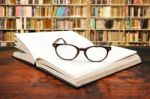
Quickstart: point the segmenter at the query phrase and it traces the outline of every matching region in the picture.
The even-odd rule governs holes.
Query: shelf
[[[125,41],[91,41],[96,43],[97,42],[103,42],[101,43],[110,42],[108,43],[115,42],[120,42],[125,43]]]
[[[91,4],[91,6],[123,6],[124,8],[125,4]]]
[[[92,31],[96,30],[97,31],[125,31],[125,29],[89,29]]]
[[[0,31],[4,30],[2,31],[8,31],[6,30],[11,31],[17,31],[17,29],[0,29]]]
[[[126,31],[150,31],[150,29],[126,29]]]
[[[80,16],[54,16],[51,18],[58,19],[67,19],[65,18],[74,19],[84,19],[88,17]]]
[[[77,30],[81,31],[84,30],[85,31],[87,29],[75,28],[73,29],[23,29],[26,31],[31,31],[29,30],[34,31],[32,30],[38,31],[38,30],[42,31],[46,31],[49,30],[47,31],[51,30],[49,31],[54,30],[56,31],[57,30],[61,31],[66,30]]]
[[[0,43],[14,43],[16,41],[0,41]]]
[[[93,30],[100,31],[150,31],[150,29],[89,29],[93,31]]]
[[[101,19],[125,19],[125,17],[104,17],[96,16],[92,16],[89,18]]]
[[[38,31],[51,31],[53,29],[23,29],[26,31],[35,31],[33,30]]]
[[[30,17],[22,17],[22,18],[35,19],[52,19],[52,17],[46,16],[32,16]]]
[[[134,44],[150,44],[150,42],[142,42],[138,41],[140,42],[129,42],[127,43]]]
[[[0,4],[0,6],[16,6],[16,4]]]
[[[11,16],[1,16],[0,19],[17,19],[21,17]]]
[[[139,17],[133,16],[134,17],[130,16],[131,17],[127,16],[126,19],[150,19],[150,17],[148,16]]]
[[[150,8],[150,4],[126,4],[126,6],[149,6]]]
[[[16,4],[16,6],[44,6],[42,7],[46,6],[50,6],[51,7],[53,5],[49,4]]]
[[[77,31],[85,31],[87,29],[75,28],[73,29],[53,29],[54,31],[58,30],[59,31],[67,30],[71,30],[74,31],[72,30]]]

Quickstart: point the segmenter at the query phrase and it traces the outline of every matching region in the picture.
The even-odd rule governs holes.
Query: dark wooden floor
[[[38,70],[31,65],[22,62],[12,57],[12,52],[13,54],[14,49],[10,48],[0,48],[0,99],[53,99],[150,99],[150,48],[145,48],[141,47],[143,48],[132,48],[138,50],[139,53],[143,61],[143,63],[128,69],[112,75],[99,80],[88,85],[80,88],[76,89],[53,77],[39,70]]]

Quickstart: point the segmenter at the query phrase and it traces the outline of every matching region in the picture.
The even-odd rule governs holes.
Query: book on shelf
[[[15,41],[15,32],[7,31],[9,32],[5,32],[4,35],[4,41],[7,41],[11,42]]]
[[[4,31],[0,31],[0,41],[3,41],[4,39]]]
[[[24,23],[24,29],[30,29],[35,30],[39,30],[52,29],[52,22],[51,21],[53,20],[49,19],[38,19],[28,18],[28,20],[27,18],[25,22],[27,23]]]
[[[22,24],[22,20],[23,19],[20,18],[16,19],[16,30],[20,30],[23,29]]]
[[[149,42],[149,37],[150,37],[149,33],[145,31],[146,32],[142,31],[140,32],[134,31],[130,32],[128,32],[125,34],[126,38],[126,42],[140,42],[138,43],[143,42]]]
[[[5,9],[5,13],[6,11],[5,16],[10,17],[14,17],[15,15],[15,7],[13,6],[6,6]]]
[[[2,5],[0,8],[0,17],[6,16],[5,15],[5,9]]]
[[[4,29],[5,25],[4,22],[5,24],[5,19],[0,19],[0,29]]]
[[[16,27],[16,20],[14,19],[8,19],[5,21],[5,25],[4,29],[15,29]]]
[[[76,46],[80,48],[85,48],[91,46],[93,46],[93,43],[87,39],[83,37],[76,32],[70,31],[54,31],[56,32],[52,32],[32,33],[26,33],[16,34],[16,40],[15,47],[19,49],[20,50],[13,52],[13,56],[19,59],[27,62],[32,64],[35,67],[43,70],[51,74],[76,87],[79,87],[106,76],[130,67],[135,65],[141,62],[141,60],[136,51],[131,50],[124,48],[113,46],[112,46],[107,58],[104,60],[100,62],[92,62],[86,59],[86,58],[82,52],[79,55],[76,59],[70,61],[61,59],[56,55],[54,47],[52,45],[56,39],[61,38],[63,38],[67,42]]]
[[[32,7],[30,6],[23,7],[21,6],[16,6],[16,16],[19,17],[23,16],[24,17],[31,17],[32,15]]]
[[[95,29],[95,24],[96,26],[95,20],[96,19],[92,18],[90,20],[90,27],[91,29]]]
[[[85,4],[87,0],[52,0],[52,4],[59,4],[57,5],[62,4]]]
[[[59,6],[57,9],[56,16],[66,16],[67,14],[67,10],[68,8],[67,7],[63,7]]]
[[[91,2],[90,0],[91,4],[125,4],[125,1],[127,0],[91,0]],[[131,1],[132,0],[130,0],[130,1]]]
[[[16,0],[1,0],[4,5],[4,3],[9,4],[16,4]]]

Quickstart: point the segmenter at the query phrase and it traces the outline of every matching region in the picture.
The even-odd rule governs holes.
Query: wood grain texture
[[[120,72],[104,78],[87,85],[78,89],[74,88],[59,80],[54,77],[43,72],[35,68],[31,65],[22,62],[12,57],[12,54],[15,49],[13,48],[0,48],[0,99],[150,99],[150,48],[133,48],[138,50],[141,57],[143,61],[143,63],[133,67]]]

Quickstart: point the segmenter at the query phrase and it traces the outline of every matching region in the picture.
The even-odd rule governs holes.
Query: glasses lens
[[[76,56],[77,52],[77,50],[74,46],[68,45],[61,45],[57,47],[57,52],[60,57],[64,59],[72,59]]]
[[[101,47],[92,47],[90,48],[86,51],[86,54],[87,56],[90,60],[95,61],[100,61],[104,59],[105,58],[107,54],[107,50],[105,48]]]

